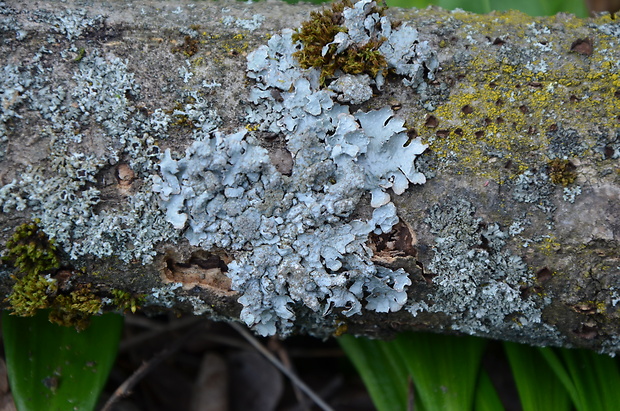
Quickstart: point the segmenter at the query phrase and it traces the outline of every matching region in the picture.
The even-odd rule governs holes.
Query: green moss
[[[144,303],[145,299],[145,295],[141,295],[135,296],[128,292],[121,290],[116,289],[112,289],[111,292],[113,296],[113,304],[117,306],[119,310],[124,311],[122,312],[131,311],[133,314]]]
[[[555,184],[560,184],[565,187],[573,183],[577,177],[576,168],[569,160],[561,159],[554,159],[547,164],[551,181]]]
[[[1,261],[16,268],[17,274],[11,277],[16,281],[13,290],[6,300],[10,303],[13,314],[21,316],[33,316],[38,309],[49,308],[50,299],[54,297],[57,291],[57,281],[48,276],[60,267],[60,260],[58,250],[53,240],[48,239],[46,235],[37,225],[38,221],[33,222],[23,224],[16,229],[14,235],[7,241],[5,253]]]
[[[90,323],[90,317],[101,312],[101,299],[91,292],[91,285],[87,284],[73,291],[67,295],[59,295],[53,300],[52,310],[49,315],[50,322],[65,326],[73,326],[79,331],[86,329]]]
[[[77,55],[75,59],[74,60],[75,62],[79,62],[83,59],[86,54],[86,52],[85,48],[80,48],[77,53]]]
[[[353,7],[351,0],[342,0],[319,12],[312,12],[310,20],[303,23],[301,28],[293,36],[293,41],[300,41],[303,45],[303,49],[293,54],[303,68],[321,68],[320,83],[324,84],[327,79],[334,77],[336,71],[340,70],[349,74],[360,74],[365,73],[375,77],[380,70],[387,69],[387,62],[378,49],[385,39],[374,39],[359,47],[351,47],[343,52],[336,54],[337,45],[333,44],[329,46],[327,52],[323,55],[323,48],[328,44],[334,41],[334,37],[341,32],[346,32],[346,28],[342,25],[344,21],[343,13],[344,9]],[[384,14],[384,8],[379,8],[375,6],[370,13]]]
[[[53,239],[48,239],[47,235],[38,227],[39,220],[33,222],[24,224],[18,227],[11,239],[7,241],[5,254],[2,258],[2,261],[11,265],[24,274],[40,274],[52,271],[60,267],[60,260],[58,250]]]
[[[68,293],[59,292],[58,279],[53,277],[60,267],[60,252],[54,243],[38,226],[39,220],[33,222],[24,224],[18,227],[12,237],[7,241],[5,254],[2,258],[3,262],[13,266],[18,272],[11,277],[15,280],[12,292],[6,299],[10,305],[11,314],[21,316],[34,316],[37,310],[50,308],[49,321],[66,326],[74,326],[80,331],[87,327],[91,316],[100,312],[101,308],[101,299],[92,293],[90,284],[84,285]]]
[[[51,299],[56,295],[58,287],[56,280],[49,277],[36,274],[29,274],[21,277],[11,276],[16,281],[13,287],[13,290],[6,300],[11,305],[12,314],[24,317],[30,316],[34,316],[37,310],[49,308]]]

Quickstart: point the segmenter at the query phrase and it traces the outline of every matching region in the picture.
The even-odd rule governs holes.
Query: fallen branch
[[[61,253],[61,268],[40,273],[44,304],[55,305],[58,295],[88,289],[105,309],[135,309],[139,300],[146,311],[178,310],[227,320],[240,318],[261,334],[304,332],[322,336],[347,332],[385,338],[400,330],[419,329],[471,334],[537,344],[585,347],[615,353],[620,335],[617,304],[620,299],[618,243],[620,128],[620,25],[608,15],[583,21],[567,14],[535,19],[516,12],[477,15],[433,9],[380,11],[369,2],[309,16],[320,7],[269,2],[252,4],[234,3],[138,2],[130,11],[117,2],[51,4],[9,1],[2,6],[0,146],[0,238],[4,244],[20,224],[35,220]],[[322,19],[340,35],[312,50],[312,26]],[[12,275],[27,277],[6,262],[0,284],[5,294],[14,293]]]

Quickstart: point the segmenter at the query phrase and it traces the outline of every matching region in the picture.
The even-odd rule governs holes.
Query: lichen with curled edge
[[[344,25],[344,9],[353,7],[351,0],[342,0],[319,12],[312,12],[310,20],[303,23],[301,28],[293,36],[293,41],[299,41],[304,45],[302,49],[292,55],[298,60],[302,68],[316,67],[321,69],[320,83],[324,84],[326,80],[334,76],[338,69],[348,74],[370,74],[375,78],[380,71],[388,68],[387,61],[379,49],[385,38],[372,39],[364,44],[347,47],[343,52],[338,52],[338,45],[335,41],[338,33],[344,33],[348,30]],[[373,4],[371,8],[367,13],[383,16],[385,8],[378,8]]]

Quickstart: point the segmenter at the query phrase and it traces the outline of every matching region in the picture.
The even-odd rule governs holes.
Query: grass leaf
[[[477,411],[499,411],[504,410],[503,405],[494,386],[493,385],[487,371],[482,370],[479,377],[475,397],[475,406],[473,409]]]
[[[107,379],[115,359],[123,323],[123,316],[111,313],[92,318],[90,326],[79,334],[74,328],[64,327],[49,322],[47,310],[42,310],[32,317],[19,317],[3,312],[2,327],[10,385],[18,410],[23,411],[38,411],[93,410]]]
[[[338,342],[354,365],[362,378],[375,405],[379,411],[393,411],[406,410],[408,396],[407,371],[403,363],[399,360],[391,342],[372,340],[361,337],[357,338],[349,335],[344,335],[338,338]]]
[[[547,348],[539,348],[540,352],[562,383],[570,395],[576,410],[581,411],[611,409],[620,404],[620,374],[616,360],[609,357],[585,350],[560,349],[553,351]]]
[[[484,339],[472,337],[458,337],[424,333],[404,333],[394,340],[401,359],[406,365],[413,380],[416,392],[424,408],[430,410],[438,409],[459,411],[472,409],[474,397],[482,356],[486,343]]]
[[[550,410],[570,410],[570,397],[564,386],[536,348],[505,341],[504,346],[512,371],[519,395],[523,411]]]
[[[585,4],[582,0],[522,0],[518,3],[507,2],[504,0],[386,0],[389,7],[414,8],[425,8],[429,5],[433,5],[441,7],[447,10],[452,10],[457,8],[476,13],[485,14],[495,10],[501,11],[514,10],[518,10],[523,12],[532,16],[544,16],[557,14],[559,12],[565,12],[572,13],[580,17],[587,17],[588,13]]]

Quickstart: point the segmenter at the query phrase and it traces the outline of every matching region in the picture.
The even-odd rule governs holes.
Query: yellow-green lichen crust
[[[620,76],[617,58],[618,38],[600,31],[593,36],[597,26],[613,23],[609,16],[602,16],[594,22],[565,15],[543,18],[532,18],[516,11],[483,15],[453,12],[454,37],[441,40],[445,43],[464,38],[468,39],[466,49],[442,63],[442,69],[452,77],[442,79],[452,83],[450,96],[425,117],[412,118],[407,122],[424,137],[443,165],[459,173],[483,176],[502,183],[514,178],[529,168],[542,165],[556,158],[563,160],[586,155],[597,148],[597,135],[591,131],[592,119],[596,119],[596,127],[602,135],[620,128]],[[582,37],[592,43],[591,50],[581,51],[572,45]],[[570,180],[562,177],[558,184],[568,185]],[[496,161],[500,161],[507,167],[498,167]],[[573,119],[584,119],[576,124]]]

